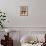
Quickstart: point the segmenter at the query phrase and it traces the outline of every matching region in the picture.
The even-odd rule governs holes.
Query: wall
[[[31,0],[8,0],[6,1],[6,0],[0,0],[0,8],[1,10],[6,12],[7,17],[8,21],[6,25],[7,27],[46,27],[46,5],[45,4],[46,4],[46,0],[32,0],[32,3],[31,3]],[[21,5],[28,5],[28,16],[20,16],[20,7]],[[32,5],[31,5],[32,4]]]
[[[33,1],[32,5],[33,3],[32,11],[32,26],[35,26],[46,27],[46,20],[45,22],[46,18],[46,12],[45,14],[46,10],[46,5],[45,7],[46,2],[45,4],[46,0],[33,0]]]

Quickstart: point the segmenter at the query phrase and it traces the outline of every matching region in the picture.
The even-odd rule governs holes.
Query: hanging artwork
[[[20,9],[20,16],[28,16],[28,6],[21,6]]]

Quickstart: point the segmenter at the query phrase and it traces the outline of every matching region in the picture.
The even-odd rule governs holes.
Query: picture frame
[[[28,6],[20,6],[20,16],[28,16]]]

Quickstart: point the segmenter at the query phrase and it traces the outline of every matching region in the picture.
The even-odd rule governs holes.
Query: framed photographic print
[[[21,6],[20,9],[20,16],[28,16],[28,6]]]

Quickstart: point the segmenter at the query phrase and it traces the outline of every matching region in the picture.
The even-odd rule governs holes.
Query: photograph
[[[0,0],[0,46],[46,46],[46,0]]]
[[[20,6],[20,16],[28,16],[28,6]]]

